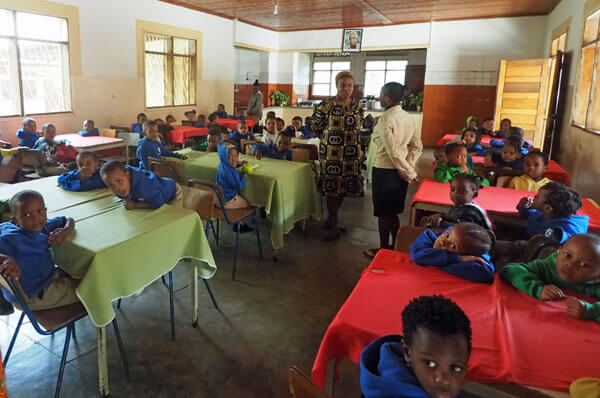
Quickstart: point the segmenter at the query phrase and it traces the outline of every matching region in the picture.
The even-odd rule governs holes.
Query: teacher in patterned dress
[[[360,164],[361,158],[359,140],[359,132],[361,128],[363,119],[363,111],[357,99],[353,99],[354,78],[351,72],[344,71],[337,74],[335,79],[337,90],[336,96],[323,100],[316,108],[312,116],[313,132],[321,139],[319,148],[320,166],[319,188],[326,197],[328,216],[325,222],[326,231],[323,235],[323,240],[330,240],[337,239],[344,230],[338,223],[338,213],[344,198],[362,197],[364,193]]]

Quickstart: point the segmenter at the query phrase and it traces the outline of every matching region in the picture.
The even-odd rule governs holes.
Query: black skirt
[[[404,207],[408,184],[405,180],[400,177],[396,169],[386,169],[373,167],[372,172],[372,191],[374,210],[374,216],[381,217],[396,215],[402,213]]]

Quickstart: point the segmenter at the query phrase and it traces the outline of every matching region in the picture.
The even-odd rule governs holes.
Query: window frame
[[[363,87],[367,87],[366,80],[367,72],[372,71],[383,71],[379,69],[376,70],[374,69],[371,70],[367,69],[367,63],[375,61],[385,61],[385,68],[383,69],[384,73],[384,84],[386,84],[386,80],[388,71],[404,71],[404,82],[401,82],[404,86],[406,82],[406,72],[408,65],[409,67],[408,59],[404,58],[396,57],[387,58],[373,57],[366,57],[364,65],[364,82]],[[402,61],[406,62],[405,69],[388,69],[388,62],[391,61],[402,62]],[[380,93],[377,93],[375,96],[376,99],[378,99]],[[366,90],[363,95],[367,96]]]
[[[553,42],[558,39],[560,43],[560,37],[564,35],[565,37],[564,44],[566,50],[566,44],[568,40],[569,36],[569,32],[571,21],[571,17],[569,17],[560,24],[553,30],[551,35],[549,55],[551,57],[557,55],[552,53]],[[564,52],[564,49],[559,51]]]
[[[314,99],[321,99],[328,98],[332,96],[331,92],[332,86],[335,87],[335,76],[331,75],[334,70],[338,72],[349,70],[347,71],[352,71],[352,61],[348,56],[347,60],[334,59],[327,57],[314,57],[311,64],[310,94],[309,98]],[[315,83],[314,75],[318,71],[329,72],[330,76],[329,87],[329,95],[314,95],[314,84],[326,84],[324,83]],[[314,65],[321,62],[330,62],[329,70],[315,70]],[[338,62],[346,62],[350,64],[348,69],[333,69],[333,64]]]

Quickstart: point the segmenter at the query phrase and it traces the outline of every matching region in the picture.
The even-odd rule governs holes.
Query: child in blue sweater
[[[199,114],[197,118],[197,120],[193,125],[193,127],[200,128],[207,128],[206,117],[204,114]]]
[[[183,203],[183,192],[180,186],[172,179],[161,177],[150,171],[138,169],[124,164],[118,160],[111,160],[104,165],[100,172],[102,178],[107,186],[115,195],[123,200],[127,210],[140,209],[148,208],[153,209],[158,208],[165,204],[168,204],[181,207]]]
[[[477,155],[484,156],[485,154],[483,147],[480,145],[480,141],[481,137],[478,135],[477,130],[472,128],[469,128],[462,132],[461,141],[467,149],[467,153],[476,153]]]
[[[18,130],[15,136],[21,139],[17,144],[22,147],[27,147],[32,149],[40,136],[37,132],[37,126],[36,121],[32,118],[27,117],[22,122],[23,128]]]
[[[143,113],[139,113],[137,116],[137,123],[132,124],[131,127],[131,131],[134,133],[138,133],[142,138],[143,134],[143,124],[147,119],[146,115]]]
[[[76,159],[77,169],[63,174],[58,177],[58,183],[63,189],[71,191],[87,191],[106,188],[106,187],[100,175],[99,162],[98,156],[96,152],[88,151],[83,151],[78,154]]]
[[[227,111],[226,113],[224,104],[219,104],[218,103],[217,110],[212,113],[211,114],[211,115],[215,115],[222,119],[224,118],[228,118]]]
[[[98,128],[95,128],[95,124],[93,120],[85,120],[83,124],[83,130],[79,131],[79,135],[86,137],[93,136],[99,136],[99,132]]]
[[[158,139],[159,136],[158,127],[155,121],[149,121],[144,122],[144,133],[145,137],[140,140],[137,147],[136,154],[140,162],[140,169],[149,170],[148,157],[159,159],[163,156],[173,157],[186,160],[186,157],[177,153],[170,151],[163,146]]]
[[[292,120],[292,125],[285,128],[282,133],[292,138],[299,138],[306,139],[315,138],[311,131],[307,127],[302,125],[302,118],[299,116],[295,116]]]
[[[376,340],[364,349],[360,359],[360,386],[365,398],[389,398],[396,397],[423,398],[440,397],[455,398],[459,396],[466,378],[468,361],[471,351],[471,341],[472,331],[469,319],[459,306],[450,300],[440,295],[422,296],[412,300],[402,311],[402,335],[387,335]]]
[[[485,158],[485,166],[494,166],[507,170],[511,169],[514,170],[523,171],[524,167],[523,144],[522,138],[515,136],[511,136],[506,139],[500,153],[496,152],[488,153]]]
[[[476,224],[468,222],[463,222],[449,228],[440,234],[435,234],[432,230],[427,230],[411,245],[411,257],[416,264],[427,266],[433,266],[462,278],[476,282],[493,282],[495,269],[491,261],[489,253],[493,246],[493,240],[491,232]]]
[[[582,201],[579,193],[563,184],[556,182],[549,182],[541,188],[532,200],[530,197],[525,197],[520,200],[517,206],[520,216],[527,218],[527,236],[530,238],[535,235],[542,235],[558,243],[563,243],[571,236],[575,234],[586,233],[588,228],[589,217],[575,214],[582,206]]]
[[[249,132],[248,124],[245,120],[241,120],[237,125],[237,129],[231,132],[228,139],[234,143],[238,152],[242,152],[241,143],[241,139],[248,140],[254,140],[254,135]]]
[[[268,158],[293,161],[293,152],[289,149],[291,142],[291,138],[283,133],[279,133],[278,135],[276,144],[257,144],[253,145],[253,151],[255,154],[257,159],[260,160],[264,157]]]

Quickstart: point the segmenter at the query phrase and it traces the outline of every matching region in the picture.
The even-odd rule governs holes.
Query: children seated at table
[[[137,122],[131,125],[131,131],[134,133],[138,133],[142,138],[143,134],[143,124],[147,119],[146,115],[143,113],[139,113],[136,118]]]
[[[280,132],[284,131],[285,127],[285,121],[281,118],[277,117],[276,119],[276,123],[277,131]]]
[[[244,116],[244,112],[240,109],[238,105],[234,106],[234,112],[232,116],[231,117],[230,115],[231,119],[238,120],[246,120],[246,117]]]
[[[311,131],[302,125],[302,118],[299,116],[295,116],[292,120],[292,124],[284,129],[282,133],[292,138],[305,138],[303,139],[315,138]]]
[[[25,301],[31,310],[41,310],[65,306],[79,301],[75,291],[80,283],[55,267],[52,257],[51,247],[61,244],[75,228],[75,220],[63,216],[47,219],[46,208],[42,195],[36,191],[27,190],[16,193],[10,200],[10,206],[12,215],[11,221],[0,224],[0,269],[5,276],[8,270],[9,277],[18,278],[26,296]],[[7,290],[2,288],[4,297],[18,308],[22,309],[15,301],[15,297]]]
[[[212,126],[218,126],[217,121],[219,118],[218,114],[217,113],[213,113],[208,116],[209,123],[208,124],[209,129]]]
[[[505,139],[504,144],[501,151],[488,153],[485,158],[484,163],[487,166],[492,166],[495,164],[496,167],[506,170],[512,169],[518,171],[523,171],[524,163],[524,159],[522,151],[523,139],[517,136],[511,136]]]
[[[127,210],[140,209],[148,208],[153,209],[158,208],[165,204],[168,204],[181,207],[183,203],[183,192],[180,186],[173,179],[161,177],[150,171],[136,168],[124,164],[118,160],[111,160],[102,167],[100,174],[107,187],[118,197],[122,199]]]
[[[574,234],[586,233],[588,229],[589,217],[575,214],[582,206],[582,201],[579,193],[563,184],[556,182],[550,182],[543,186],[538,192],[532,200],[530,197],[525,197],[520,200],[517,206],[520,216],[527,218],[527,227],[526,231],[529,238],[535,235],[541,235],[561,244]]]
[[[145,137],[139,140],[136,154],[140,162],[140,169],[149,170],[148,157],[151,157],[159,159],[163,156],[176,157],[174,158],[186,159],[186,157],[174,152],[172,152],[165,148],[160,142],[158,138],[159,134],[156,122],[152,121],[146,121],[144,124],[144,135]]]
[[[196,121],[193,125],[193,127],[199,128],[203,128],[207,127],[206,118],[207,117],[203,114],[199,114]]]
[[[310,134],[314,136],[314,134],[312,134],[312,120],[311,116],[306,116],[304,119],[304,126],[310,133]]]
[[[254,136],[249,130],[247,122],[244,120],[240,120],[242,121],[238,122],[236,130],[232,131],[228,138],[230,142],[234,143],[238,152],[242,152],[244,148],[241,148],[241,140],[254,140]]]
[[[166,123],[167,126],[172,127],[171,125],[177,121],[175,117],[169,114],[170,115],[167,115],[165,119]]]
[[[514,137],[518,137],[521,139],[522,143],[521,147],[521,151],[523,155],[527,154],[528,150],[531,146],[524,138],[524,130],[519,127],[514,127],[510,126],[506,131],[506,138]],[[505,144],[505,140],[501,140],[491,139],[490,142],[490,146],[494,148],[502,148]]]
[[[411,257],[416,264],[427,266],[433,266],[459,277],[476,282],[484,282],[489,283],[493,282],[495,269],[489,255],[494,243],[493,233],[476,224],[468,222],[464,222],[455,225],[438,234],[430,230],[426,230],[411,246]]]
[[[36,142],[40,137],[37,131],[37,126],[36,121],[32,118],[23,118],[22,125],[23,127],[16,132],[16,137],[20,138],[18,145],[22,147],[27,147],[33,149]]]
[[[98,154],[96,152],[88,151],[83,151],[78,154],[76,159],[77,169],[60,175],[58,179],[58,183],[63,189],[71,191],[86,191],[105,188],[107,188],[100,175],[99,162]]]
[[[286,160],[293,161],[293,152],[289,149],[291,144],[291,138],[283,133],[279,133],[277,140],[277,144],[257,144],[253,145],[253,151],[255,154],[257,159],[260,160],[264,157],[274,159]]]
[[[54,125],[50,123],[44,124],[42,129],[43,137],[39,138],[36,142],[33,149],[41,152],[43,164],[42,165],[46,175],[59,175],[67,171],[67,168],[62,164],[57,161],[58,151],[58,145],[69,145],[68,141],[63,139],[55,140],[56,133],[56,129]]]
[[[219,117],[217,118],[228,118],[227,111],[226,113],[224,104],[218,104],[217,108],[218,109],[211,114],[211,115],[215,115]]]
[[[402,335],[386,335],[375,340],[364,349],[360,358],[360,387],[365,398],[380,398],[403,397],[418,398],[441,397],[453,398],[459,396],[466,378],[468,361],[471,351],[471,341],[472,331],[469,319],[459,306],[452,301],[440,295],[422,296],[412,300],[402,311]]]
[[[600,302],[593,304],[569,295],[565,290],[569,290],[596,299],[600,299],[600,237],[590,234],[577,234],[572,236],[561,245],[558,251],[542,259],[538,259],[528,263],[512,263],[505,266],[501,272],[501,276],[514,287],[533,297],[546,301],[566,301],[566,311],[568,315],[578,319],[600,321]]]
[[[544,153],[536,150],[528,153],[524,158],[524,175],[513,177],[509,183],[509,188],[520,190],[535,192],[539,192],[539,189],[551,181],[549,178],[543,177],[547,169],[548,159]]]
[[[279,132],[277,129],[277,123],[276,118],[272,117],[270,117],[266,119],[266,130],[263,135],[262,139],[263,143],[268,144],[276,144],[277,138]]]
[[[449,182],[455,174],[464,173],[468,173],[473,175],[477,174],[467,166],[467,159],[468,153],[464,144],[460,143],[450,143],[445,146],[445,154],[447,159],[447,163],[437,163],[434,172],[434,179],[439,182]],[[486,179],[482,179],[482,185],[489,185],[489,183]]]
[[[156,123],[159,135],[158,136],[160,142],[164,145],[168,142],[167,135],[168,131],[170,131],[174,129],[175,128],[171,126],[166,124],[166,122],[162,119],[159,118],[155,119],[155,123]]]
[[[99,132],[98,128],[95,128],[95,124],[93,120],[85,120],[83,123],[83,127],[82,131],[79,131],[79,135],[86,137],[93,136],[99,136]]]

